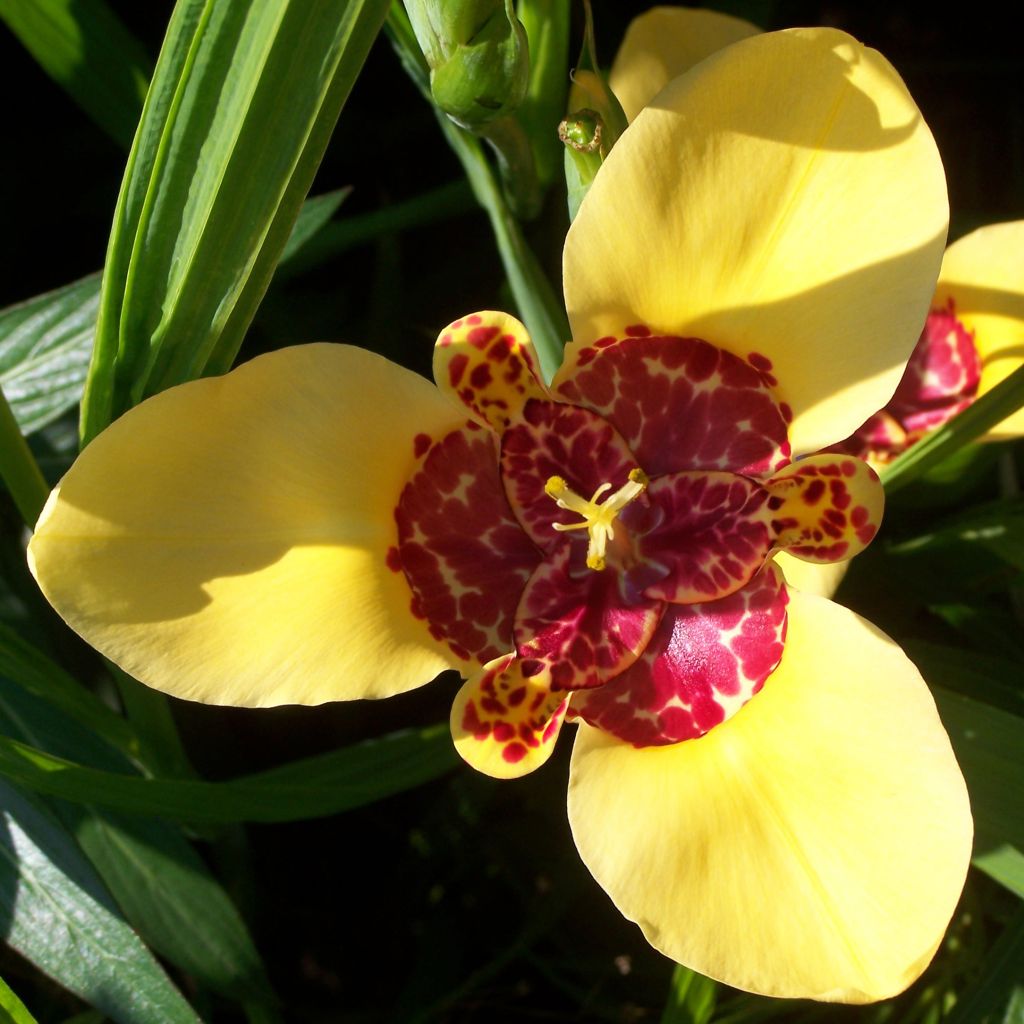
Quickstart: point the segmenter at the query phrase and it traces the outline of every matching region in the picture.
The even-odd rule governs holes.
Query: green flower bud
[[[436,105],[464,128],[475,130],[513,112],[525,97],[529,81],[529,55],[525,32],[515,15],[511,0],[406,0],[406,5],[415,34],[429,66],[432,96]]]

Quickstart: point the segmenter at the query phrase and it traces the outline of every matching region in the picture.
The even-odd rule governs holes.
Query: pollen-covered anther
[[[611,484],[605,481],[596,489],[588,501],[575,493],[561,476],[551,476],[545,484],[545,492],[561,507],[582,516],[582,522],[572,524],[554,523],[553,528],[560,532],[587,528],[589,535],[589,544],[586,564],[591,570],[602,571],[606,566],[607,543],[615,538],[614,521],[619,512],[646,489],[649,477],[640,469],[635,467],[629,474],[627,482],[599,505],[598,499],[611,489]]]

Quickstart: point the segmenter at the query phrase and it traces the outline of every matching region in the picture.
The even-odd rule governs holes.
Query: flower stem
[[[30,529],[34,528],[50,490],[33,456],[5,397],[0,388],[0,475],[9,490],[23,520]]]
[[[561,363],[563,346],[570,336],[568,322],[562,304],[525,239],[518,222],[509,207],[480,141],[470,133],[460,128],[435,106],[441,130],[462,164],[476,199],[488,215],[517,309],[533,340],[545,376],[549,381]],[[405,12],[397,1],[392,4],[386,27],[404,68],[426,99],[431,100],[428,71]]]

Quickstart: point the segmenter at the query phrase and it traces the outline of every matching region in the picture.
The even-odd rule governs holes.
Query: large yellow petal
[[[780,396],[795,412],[791,436],[797,452],[815,450],[846,438],[892,396],[924,321],[939,268],[948,221],[943,170],[931,135],[898,75],[880,55],[837,30],[789,30],[751,37],[716,53],[664,89],[624,133],[602,166],[570,230],[564,253],[565,294],[574,338],[560,380],[573,372],[575,348],[642,322],[659,334],[695,335],[742,357],[757,352],[771,361]]]
[[[91,644],[144,682],[181,697],[213,703],[259,706],[387,696],[422,684],[455,661],[410,611],[411,592],[400,570],[388,569],[389,549],[395,542],[394,506],[415,461],[414,451],[465,421],[431,383],[371,353],[349,346],[318,344],[291,348],[257,358],[223,377],[193,382],[156,396],[125,415],[89,445],[51,496],[30,545],[30,561],[43,592],[66,621]]]
[[[942,265],[935,305],[944,308],[949,300],[953,301],[956,315],[968,330],[973,331],[982,365],[979,395],[984,394],[1024,363],[1024,220],[986,226],[960,239],[948,248]],[[1024,434],[1024,408],[1003,421],[988,434],[994,438],[1011,438]]]
[[[774,555],[774,561],[782,571],[787,585],[803,592],[827,598],[832,598],[850,565],[849,560],[826,563],[816,563],[797,558],[781,550]]]
[[[903,990],[930,962],[958,900],[970,858],[972,826],[965,785],[932,699],[917,671],[893,642],[848,610],[823,599],[793,591],[789,608],[789,632],[782,664],[745,708],[702,738],[667,747],[638,749],[581,724],[572,759],[568,810],[575,841],[587,866],[626,916],[639,924],[650,942],[669,957],[733,986],[769,995],[865,1003]]]
[[[742,19],[709,10],[681,7],[655,7],[634,19],[628,27],[614,61],[610,76],[610,84],[629,121],[633,120],[644,106],[674,78],[682,74],[718,50],[761,31],[758,27]]]

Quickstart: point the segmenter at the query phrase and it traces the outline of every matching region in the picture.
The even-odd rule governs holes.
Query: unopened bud
[[[529,55],[525,32],[515,15],[511,0],[406,0],[406,7],[416,36],[430,69],[431,92],[436,105],[464,128],[475,130],[511,113],[519,106],[526,94],[529,78]]]

